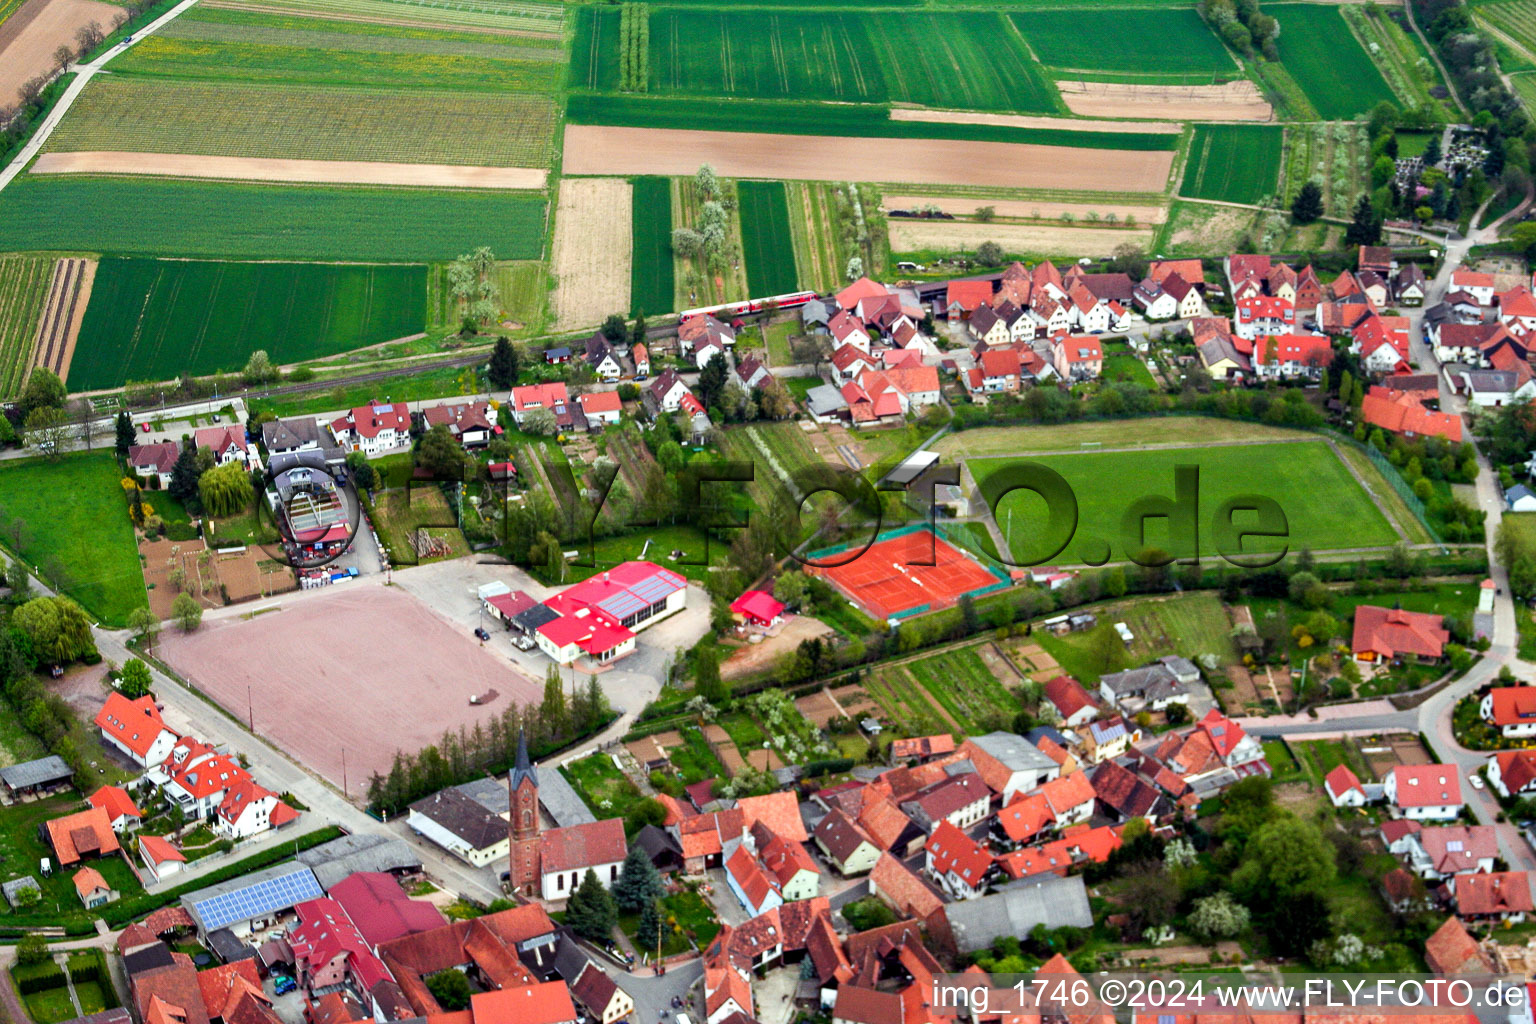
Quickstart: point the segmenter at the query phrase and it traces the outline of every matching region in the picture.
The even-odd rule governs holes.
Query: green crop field
[[[97,150],[303,159],[544,167],[549,164],[556,116],[555,104],[549,97],[526,94],[369,90],[220,82],[163,81],[113,75],[99,78],[88,87],[49,140],[49,151]]]
[[[782,294],[793,291],[798,287],[794,252],[784,182],[741,181],[737,185],[742,230],[743,246],[749,286],[753,296],[760,297]]]
[[[282,46],[259,43],[164,37],[157,34],[138,43],[112,63],[114,73],[203,80],[227,79],[341,86],[367,86],[385,83],[394,88],[549,91],[558,86],[562,68],[548,60],[490,60],[476,56],[452,54],[391,53]]]
[[[1097,7],[1087,10],[1038,10],[1009,16],[1043,64],[1057,69],[1125,73],[1129,80],[1138,80],[1150,70],[1160,75],[1202,73],[1234,73],[1238,70],[1232,57],[1193,8],[1138,9]],[[1104,39],[1115,39],[1114,45],[1104,45]]]
[[[709,10],[654,8],[650,15],[649,92],[740,97],[824,99],[865,102],[902,101],[930,106],[1051,113],[1059,109],[1053,90],[1002,16],[994,12],[904,13],[899,17],[879,17],[860,11]],[[617,48],[619,11],[586,7],[579,15],[571,81],[592,89],[618,88]]]
[[[1196,465],[1199,470],[1199,541],[1202,558],[1217,555],[1211,522],[1222,502],[1242,494],[1273,498],[1287,516],[1290,550],[1388,546],[1398,539],[1385,517],[1324,441],[1076,454],[1031,458],[1062,475],[1075,492],[1079,516],[1075,537],[1059,557],[1064,561],[1077,561],[1081,544],[1097,538],[1108,542],[1114,559],[1127,557],[1120,535],[1121,517],[1133,502],[1147,495],[1172,496],[1176,465]],[[994,511],[1015,556],[1038,549],[1044,521],[1044,501],[1032,492],[1016,491],[1002,500]],[[971,459],[971,468],[986,494],[990,477],[1017,458]],[[1278,542],[1251,537],[1244,548],[1250,551],[1277,550]],[[1157,546],[1166,522],[1148,522],[1147,542]],[[1239,528],[1247,521],[1240,515],[1234,518]]]
[[[108,627],[122,626],[132,609],[147,605],[145,586],[115,457],[109,449],[67,455],[55,462],[29,458],[0,464],[0,540]]]
[[[1336,6],[1310,3],[1266,5],[1264,10],[1280,23],[1279,54],[1282,63],[1296,81],[1320,116],[1327,120],[1347,120],[1368,111],[1380,101],[1396,102],[1396,98],[1379,70],[1352,34]]]
[[[152,179],[25,176],[0,193],[0,251],[44,250],[101,252],[116,255],[268,259],[327,259],[421,261],[449,259],[487,243],[504,259],[534,259],[542,253],[545,197],[528,192],[276,186]]]
[[[16,397],[24,385],[41,314],[45,304],[54,261],[50,258],[19,256],[0,257],[0,399]]]
[[[265,348],[274,363],[285,364],[324,356],[421,332],[425,324],[425,266],[384,266],[107,259],[100,263],[69,374],[71,390],[96,390],[117,386],[128,380],[166,380],[181,375],[239,370],[253,350]]]
[[[870,104],[819,104],[806,102],[679,97],[596,95],[579,92],[568,97],[566,120],[578,124],[856,137],[970,140],[1070,147],[1148,151],[1171,150],[1178,147],[1179,135],[1166,133],[1108,132],[1023,128],[1009,126],[891,120],[886,107]]]
[[[907,670],[944,708],[966,733],[984,732],[984,723],[996,720],[999,715],[1010,721],[1019,709],[1018,701],[997,678],[978,654],[977,648],[973,647],[939,653],[907,663]]]
[[[248,0],[224,0],[221,6],[239,9],[244,8],[264,12],[280,12],[302,17],[340,19],[364,23],[371,22],[388,25],[413,24],[443,28],[544,35],[559,38],[565,10],[561,4],[535,2],[531,0]]]
[[[670,181],[664,177],[647,176],[634,179],[632,191],[632,219],[631,314],[644,313],[648,316],[671,311],[674,304],[674,262],[671,247],[671,210]]]
[[[1503,2],[1482,3],[1476,6],[1474,11],[1476,20],[1482,22],[1511,39],[1515,45],[1524,50],[1526,60],[1536,59],[1536,0],[1503,0]]]
[[[399,53],[442,54],[480,57],[496,60],[526,59],[562,62],[566,59],[555,36],[521,34],[514,36],[496,35],[464,29],[435,28],[396,24],[368,24],[350,20],[335,20],[264,12],[197,6],[161,28],[157,34],[173,37],[228,42],[252,42],[309,49]]]
[[[0,24],[2,24],[19,10],[25,0],[0,0]]]
[[[1181,196],[1253,204],[1275,192],[1282,151],[1283,129],[1277,126],[1222,125],[1196,125],[1179,191]]]

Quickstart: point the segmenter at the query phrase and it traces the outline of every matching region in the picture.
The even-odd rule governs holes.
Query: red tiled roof
[[[1387,658],[1408,654],[1432,658],[1440,657],[1450,634],[1443,626],[1443,616],[1362,604],[1355,609],[1352,649],[1358,654],[1368,652]]]
[[[1069,718],[1083,709],[1096,706],[1082,686],[1073,677],[1062,675],[1053,678],[1044,683],[1042,689],[1043,696],[1055,706],[1063,719]]]
[[[962,310],[969,312],[990,301],[993,293],[992,281],[986,280],[955,280],[948,283],[945,302],[946,308],[958,304]]]
[[[138,836],[141,851],[156,865],[171,861],[185,862],[187,858],[167,840],[162,837],[144,834]]]
[[[77,892],[82,898],[87,897],[94,892],[100,890],[110,890],[110,887],[99,871],[92,867],[86,866],[78,870],[72,877],[72,881]]]
[[[729,606],[732,612],[748,616],[758,621],[769,622],[783,614],[785,606],[770,594],[759,590],[746,590]]]
[[[1494,276],[1490,273],[1483,273],[1462,269],[1454,270],[1451,276],[1451,288],[1483,288],[1492,289],[1495,285]]]
[[[943,820],[929,837],[926,848],[931,858],[934,871],[941,874],[953,874],[972,888],[980,888],[984,881],[993,861],[991,854],[951,823]]]
[[[1395,433],[1409,433],[1422,436],[1440,436],[1456,442],[1462,440],[1462,421],[1458,415],[1428,411],[1414,395],[1397,392],[1378,386],[1372,386],[1361,401],[1361,417],[1365,422]]]
[[[624,861],[627,851],[623,819],[614,818],[554,829],[544,833],[541,838],[541,871],[546,874],[560,871],[577,870]]]
[[[534,408],[544,408],[553,411],[558,407],[565,407],[569,402],[569,397],[565,382],[547,382],[537,384],[515,387],[510,391],[514,410],[519,412]]]
[[[1462,803],[1459,777],[1455,765],[1429,764],[1425,765],[1398,765],[1393,768],[1391,775],[1395,779],[1396,803],[1400,808],[1457,806]]]
[[[770,894],[777,891],[777,887],[763,870],[744,842],[738,846],[725,865],[726,870],[749,901],[754,911],[761,909]]]
[[[345,957],[351,970],[355,972],[366,989],[390,977],[388,970],[378,958],[339,902],[328,896],[297,903],[295,910],[302,924],[290,930],[287,940],[298,960],[317,968],[333,962],[339,957]]]
[[[1092,802],[1096,795],[1092,785],[1084,773],[1078,772],[1059,777],[1044,784],[1038,791],[1046,800],[1058,820],[1071,810]]]
[[[745,825],[749,828],[760,820],[774,833],[784,838],[798,842],[805,842],[809,837],[799,813],[798,800],[795,791],[783,791],[761,796],[740,798],[737,805],[743,815]]]
[[[578,400],[584,412],[590,414],[620,412],[622,408],[622,401],[616,391],[588,392],[579,396]]]
[[[1359,779],[1345,764],[1339,764],[1325,776],[1325,787],[1331,797],[1337,799],[1347,792],[1358,791],[1363,795],[1364,791]]]
[[[566,982],[552,981],[489,992],[477,993],[471,997],[471,1009],[476,1021],[485,1024],[514,1021],[518,1024],[560,1024],[578,1019]]]
[[[131,700],[118,692],[112,692],[93,722],[103,732],[142,758],[146,757],[155,741],[166,728],[152,696]]]
[[[433,903],[410,899],[394,876],[380,872],[356,872],[329,889],[329,895],[341,905],[367,941],[376,946],[404,936],[441,927],[448,922]]]
[[[1493,973],[1493,963],[1481,950],[1476,940],[1471,936],[1458,918],[1451,916],[1425,942],[1425,961],[1430,970],[1436,973],[1449,976],[1461,973]]]
[[[1492,716],[1490,720],[1494,725],[1504,726],[1536,723],[1536,687],[1513,686],[1515,687],[1496,687],[1489,692],[1492,706]]]
[[[1536,750],[1523,749],[1511,751],[1502,751],[1493,755],[1498,765],[1501,783],[1511,795],[1520,792],[1536,778]]]
[[[255,959],[246,959],[200,971],[196,976],[203,1002],[211,1017],[227,1017],[240,997],[247,992],[265,1001],[261,979]]]
[[[1460,875],[1455,878],[1455,897],[1458,913],[1463,916],[1529,912],[1536,908],[1528,872],[1500,872],[1488,874],[1474,874]]]
[[[867,277],[862,277],[836,293],[835,298],[837,305],[846,310],[855,308],[862,299],[882,297],[888,293],[885,286],[874,281]]]
[[[108,785],[99,789],[89,797],[89,805],[105,810],[110,821],[114,822],[123,817],[140,818],[142,813],[125,790],[120,787]]]
[[[907,738],[893,741],[890,748],[890,757],[895,760],[903,760],[947,754],[954,751],[955,743],[952,734],[944,733],[930,736]]]
[[[771,836],[768,843],[758,845],[764,868],[777,879],[781,885],[786,885],[803,870],[816,874],[820,873],[815,860],[801,843],[789,840],[775,834]]]
[[[118,852],[120,847],[106,812],[97,806],[87,810],[50,820],[45,824],[51,844],[62,867],[78,862],[84,854],[103,856]]]
[[[942,910],[943,900],[898,859],[888,853],[883,853],[869,877],[871,887],[903,914],[925,920],[930,914]]]

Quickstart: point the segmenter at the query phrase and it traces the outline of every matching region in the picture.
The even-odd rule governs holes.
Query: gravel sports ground
[[[542,686],[463,631],[438,617],[428,606],[398,587],[385,587],[379,580],[293,594],[262,606],[276,609],[242,618],[209,619],[195,634],[163,634],[161,656],[194,686],[239,719],[251,714],[257,732],[310,768],[340,785],[344,747],[349,785],[365,784],[370,772],[388,772],[395,750],[414,752],[437,741],[445,730],[466,726],[540,697]],[[487,706],[470,706],[468,697],[495,689],[500,695]]]

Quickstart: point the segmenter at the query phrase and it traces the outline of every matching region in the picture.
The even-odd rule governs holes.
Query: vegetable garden
[[[985,723],[999,715],[1010,717],[1020,709],[1018,701],[997,678],[982,660],[974,647],[945,652],[916,660],[905,666],[914,678],[924,686],[959,724],[964,732],[974,734],[986,731]]]

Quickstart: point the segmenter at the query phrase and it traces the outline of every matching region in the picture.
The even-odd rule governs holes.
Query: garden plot
[[[1136,134],[1153,133],[1179,134],[1183,125],[1170,121],[1158,122],[1119,123],[1087,119],[1079,120],[1057,117],[898,107],[891,110],[889,119],[896,121],[947,124],[989,125],[1033,129]]]
[[[557,284],[554,298],[556,330],[569,330],[596,325],[612,313],[626,314],[631,308],[632,202],[630,182],[620,179],[567,179],[561,184],[556,215],[551,267]]]
[[[904,667],[943,708],[950,719],[958,724],[962,732],[974,734],[988,731],[1014,715],[1020,708],[1018,701],[991,670],[974,647],[934,654],[911,662]]]
[[[990,207],[997,218],[1025,220],[1056,220],[1065,223],[1076,221],[1113,223],[1117,221],[1129,227],[1137,223],[1156,224],[1163,222],[1167,208],[1159,205],[1072,202],[1020,199],[995,199],[987,195],[957,196],[886,194],[883,198],[883,205],[887,210],[932,207],[957,217],[973,216],[982,207]]]
[[[32,358],[33,365],[51,370],[62,380],[67,380],[85,312],[88,308],[97,269],[97,261],[82,259],[62,259],[55,264],[46,305],[39,323]]]

